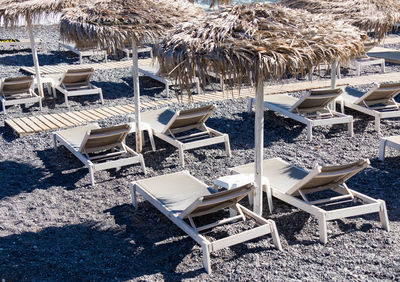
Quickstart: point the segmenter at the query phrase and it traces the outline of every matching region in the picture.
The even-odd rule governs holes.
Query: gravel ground
[[[400,189],[400,177],[399,152],[390,151],[384,163],[377,160],[379,136],[374,130],[373,118],[348,110],[355,118],[355,137],[349,138],[343,125],[315,128],[313,142],[306,142],[306,126],[271,112],[265,112],[265,141],[264,158],[278,157],[310,170],[315,162],[326,165],[341,164],[364,158],[372,160],[370,166],[347,182],[350,188],[386,201],[392,230],[388,233],[380,228],[377,214],[329,222],[329,237],[326,246],[319,243],[317,221],[306,213],[274,199],[275,211],[272,216],[264,212],[264,217],[275,219],[284,251],[275,250],[269,236],[215,252],[211,256],[214,273],[207,276],[201,265],[201,249],[152,206],[141,199],[138,212],[130,207],[130,182],[144,177],[139,165],[125,167],[119,171],[111,170],[95,173],[97,185],[92,189],[87,169],[62,146],[54,153],[50,132],[16,138],[8,127],[0,127],[0,178],[3,184],[0,189],[0,278],[6,281],[103,280],[245,280],[400,280]],[[211,185],[214,178],[228,174],[228,168],[254,161],[254,116],[246,112],[245,99],[217,103],[218,110],[207,123],[210,127],[230,135],[233,157],[227,159],[222,144],[185,152],[186,169],[203,181]],[[132,86],[128,68],[96,72],[95,83],[103,88],[107,106],[131,103]],[[178,164],[178,153],[173,147],[160,140],[156,140],[157,152],[152,152],[147,141],[143,152],[149,177],[182,170]],[[45,27],[36,30],[47,45],[39,54],[41,64],[77,63],[78,59],[69,53],[52,51],[57,49],[58,34],[55,27]],[[18,65],[32,65],[29,49],[20,52],[0,51],[0,77],[18,75]],[[143,101],[163,98],[165,94],[161,85],[143,77],[141,84]],[[382,132],[385,136],[400,134],[399,120],[383,120]],[[60,96],[55,102],[51,98],[45,101],[44,112],[66,112]],[[13,117],[39,114],[36,106],[26,108],[11,107],[8,114]],[[99,107],[98,101],[84,98],[73,99],[72,109]],[[220,228],[207,236],[214,237],[233,232],[242,226]],[[11,31],[0,29],[1,36],[22,37],[25,31],[19,29]],[[99,122],[103,126],[126,122],[127,118],[121,116]],[[128,136],[127,144],[134,148],[134,136]],[[356,88],[367,91],[372,85],[365,85]],[[174,108],[179,109],[188,106],[176,104]]]

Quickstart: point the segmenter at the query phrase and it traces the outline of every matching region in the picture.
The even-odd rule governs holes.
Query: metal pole
[[[334,89],[336,88],[336,84],[337,68],[338,64],[337,60],[334,60],[331,67],[331,88]]]
[[[256,188],[253,193],[254,200],[253,201],[253,211],[259,215],[263,214],[262,213],[262,182],[263,160],[263,155],[264,133],[263,135],[264,127],[264,100],[263,79],[262,70],[257,72],[256,83],[256,94],[255,117],[255,180]]]
[[[138,65],[138,57],[137,44],[135,40],[136,39],[132,39],[132,56],[133,64],[132,71],[133,79],[134,97],[135,111],[136,133],[136,150],[139,154],[142,150],[142,135],[140,125],[140,88],[139,84]]]
[[[35,68],[37,84],[38,88],[39,96],[43,98],[44,97],[43,86],[41,82],[40,70],[37,52],[35,44],[34,34],[33,33],[32,26],[32,22],[30,18],[25,19],[27,23],[27,27],[29,35],[32,53]]]

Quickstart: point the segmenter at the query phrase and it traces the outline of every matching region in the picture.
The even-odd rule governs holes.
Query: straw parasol
[[[261,188],[262,178],[263,138],[263,97],[263,80],[278,80],[287,75],[309,72],[313,67],[323,62],[329,63],[336,60],[345,61],[352,57],[364,53],[364,47],[361,39],[366,37],[358,29],[352,26],[325,16],[311,14],[305,11],[290,9],[282,6],[265,3],[254,3],[249,5],[240,5],[213,12],[204,17],[182,25],[175,29],[173,34],[162,42],[157,54],[163,66],[167,71],[171,71],[180,84],[186,85],[196,76],[203,80],[207,72],[215,72],[223,75],[230,74],[240,82],[243,77],[254,81],[256,85],[255,149],[255,179],[257,190],[254,194],[254,211],[261,215],[262,207],[262,192]],[[270,210],[272,207],[269,194]]]
[[[341,19],[361,29],[361,30],[374,33],[374,38],[379,41],[383,39],[386,33],[392,29],[400,20],[400,8],[398,0],[281,0],[279,3],[291,8],[302,9],[306,10],[312,13],[318,13],[331,15],[337,20]]]
[[[44,97],[42,83],[41,85],[40,71],[36,47],[35,44],[32,26],[40,23],[40,20],[48,16],[61,12],[64,8],[71,7],[78,4],[80,0],[0,0],[0,19],[3,20],[5,27],[13,27],[17,25],[21,19],[25,19],[30,40],[32,53],[36,74],[37,83],[40,97]]]
[[[125,46],[126,42],[131,42],[133,51],[133,82],[135,98],[136,145],[136,149],[140,152],[142,148],[142,144],[140,130],[140,93],[138,73],[138,64],[137,45],[140,43],[155,43],[171,29],[180,23],[202,15],[205,13],[201,7],[184,0],[105,0],[95,2],[91,4],[70,9],[62,16],[60,30],[62,38],[75,41],[77,43],[83,43],[88,41],[96,43],[98,46],[115,49]]]

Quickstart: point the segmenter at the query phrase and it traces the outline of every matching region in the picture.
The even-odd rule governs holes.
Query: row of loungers
[[[132,203],[135,208],[139,207],[138,194],[148,201],[200,245],[203,253],[203,264],[207,272],[211,273],[211,264],[210,253],[224,248],[270,234],[275,248],[282,250],[277,228],[273,220],[264,219],[238,203],[248,195],[251,202],[254,185],[250,179],[254,179],[254,163],[233,167],[230,172],[234,177],[240,176],[236,188],[228,190],[220,190],[210,187],[185,171],[139,180],[132,183]],[[369,160],[362,160],[342,166],[315,166],[313,170],[308,171],[290,164],[279,158],[264,160],[263,169],[263,189],[267,194],[277,198],[316,217],[319,224],[319,236],[322,243],[327,243],[327,221],[373,213],[378,213],[382,227],[389,232],[389,222],[385,202],[365,195],[350,189],[345,182],[369,165]],[[128,124],[102,128],[95,124],[54,132],[55,149],[60,142],[89,168],[92,184],[94,184],[94,171],[140,163],[145,174],[146,172],[143,156],[128,147],[125,143],[125,138],[133,130]],[[151,129],[151,133],[177,147],[186,145],[191,149],[218,143],[225,143],[228,156],[230,152],[228,135],[218,132],[207,127],[205,122],[215,110],[214,105],[177,112],[165,108],[144,113],[144,119]],[[248,220],[254,221],[253,227],[216,240],[211,240],[203,234],[213,227]],[[215,213],[228,208],[231,213],[217,213],[224,218],[201,226],[196,218]],[[199,133],[179,140],[178,134],[195,128]],[[183,150],[180,154],[182,164]],[[328,190],[333,194],[325,195]]]

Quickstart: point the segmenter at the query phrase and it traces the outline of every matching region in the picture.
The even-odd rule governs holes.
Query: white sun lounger
[[[378,133],[380,133],[380,120],[386,118],[400,117],[400,103],[397,103],[394,99],[400,92],[400,83],[386,83],[384,84],[376,85],[366,93],[361,92],[354,89],[348,88],[346,90],[337,101],[341,103],[342,113],[344,113],[344,106],[371,116],[375,117],[375,128]]]
[[[105,62],[107,62],[107,51],[105,50],[101,50],[97,48],[94,46],[86,48],[80,48],[72,44],[69,44],[60,42],[59,45],[59,52],[62,48],[68,50],[78,55],[79,57],[79,62],[81,65],[83,61],[83,57],[98,56],[104,56]]]
[[[205,184],[185,171],[174,173],[141,180],[133,182],[132,192],[133,204],[137,209],[137,192],[141,195],[202,247],[203,255],[203,264],[207,272],[211,273],[210,253],[240,243],[269,234],[272,235],[273,242],[275,247],[280,250],[282,249],[278,233],[274,221],[265,219],[247,209],[238,203],[241,199],[247,196],[254,186],[250,184],[233,189],[220,192],[215,192]],[[243,221],[250,219],[255,220],[256,226],[250,229],[213,241],[211,241],[201,234],[202,231],[210,229],[216,226],[232,222]],[[201,216],[211,214],[226,208],[237,210],[238,215],[222,219],[210,224],[202,226],[197,226],[195,222],[195,218]]]
[[[125,139],[130,130],[130,126],[126,124],[101,129],[97,123],[87,125],[59,131],[54,133],[54,148],[57,149],[57,142],[61,143],[85,165],[89,169],[91,184],[95,185],[94,172],[114,168],[140,163],[145,175],[146,171],[143,156],[137,153],[125,144]]]
[[[385,157],[385,155],[386,147],[390,147],[396,150],[399,150],[400,152],[400,135],[396,135],[398,136],[385,137],[380,139],[379,154],[379,160],[383,161]]]
[[[155,80],[156,80],[165,85],[166,91],[166,96],[169,97],[169,87],[176,84],[176,81],[171,78],[166,74],[164,74],[160,73],[160,67],[158,61],[153,59],[142,59],[144,60],[139,60],[139,62],[138,73],[142,75],[147,76]],[[194,83],[196,84],[197,94],[200,94],[200,83],[198,78],[195,78]]]
[[[226,154],[230,157],[231,156],[231,152],[228,134],[224,134],[217,131],[206,126],[205,123],[210,116],[215,112],[216,108],[214,105],[202,107],[187,110],[183,110],[175,112],[168,108],[163,108],[156,110],[149,111],[141,113],[141,121],[147,123],[152,129],[154,135],[179,149],[180,164],[184,167],[184,151],[192,149],[220,143],[225,143]],[[189,134],[182,135],[187,132]]]
[[[23,104],[34,103],[39,103],[40,107],[40,110],[42,110],[42,101],[41,97],[34,92],[32,88],[33,83],[34,79],[32,76],[24,76],[22,77],[6,78],[1,81],[0,92],[0,101],[2,104],[3,115],[6,116],[6,106]]]
[[[70,69],[65,72],[60,80],[59,84],[55,88],[63,94],[64,93],[66,106],[69,108],[68,97],[76,96],[91,95],[99,95],[102,104],[104,104],[102,89],[97,87],[90,83],[90,81],[94,73],[94,68],[83,68],[81,69]]]
[[[0,47],[11,47],[18,46],[27,48],[31,48],[31,44],[29,39],[0,39]],[[41,44],[41,40],[39,39],[35,39],[35,44],[36,46]]]
[[[318,218],[320,242],[327,243],[327,221],[373,213],[378,212],[383,229],[389,231],[389,222],[385,202],[382,200],[378,200],[355,191],[348,188],[345,182],[354,175],[369,165],[369,160],[363,160],[345,165],[339,166],[317,166],[309,172],[286,162],[279,158],[274,158],[263,161],[263,176],[269,180],[270,188],[263,184],[263,190],[271,189],[271,194],[275,197],[308,213]],[[243,174],[250,174],[254,173],[254,164],[245,164],[247,165],[238,166],[231,169],[232,173]],[[317,192],[329,190],[337,195],[322,199],[311,200],[308,195]],[[352,206],[340,207],[341,204],[351,203],[355,203]],[[323,209],[324,206],[329,206],[329,209]],[[333,209],[335,205],[339,205],[337,209]]]
[[[307,125],[307,140],[312,141],[312,128],[315,126],[320,126],[347,123],[349,135],[353,137],[353,117],[348,115],[343,114],[330,109],[328,106],[342,93],[342,89],[328,89],[324,90],[313,90],[299,99],[286,94],[264,95],[264,107]],[[250,112],[255,101],[255,98],[249,96],[248,101],[248,111]]]

